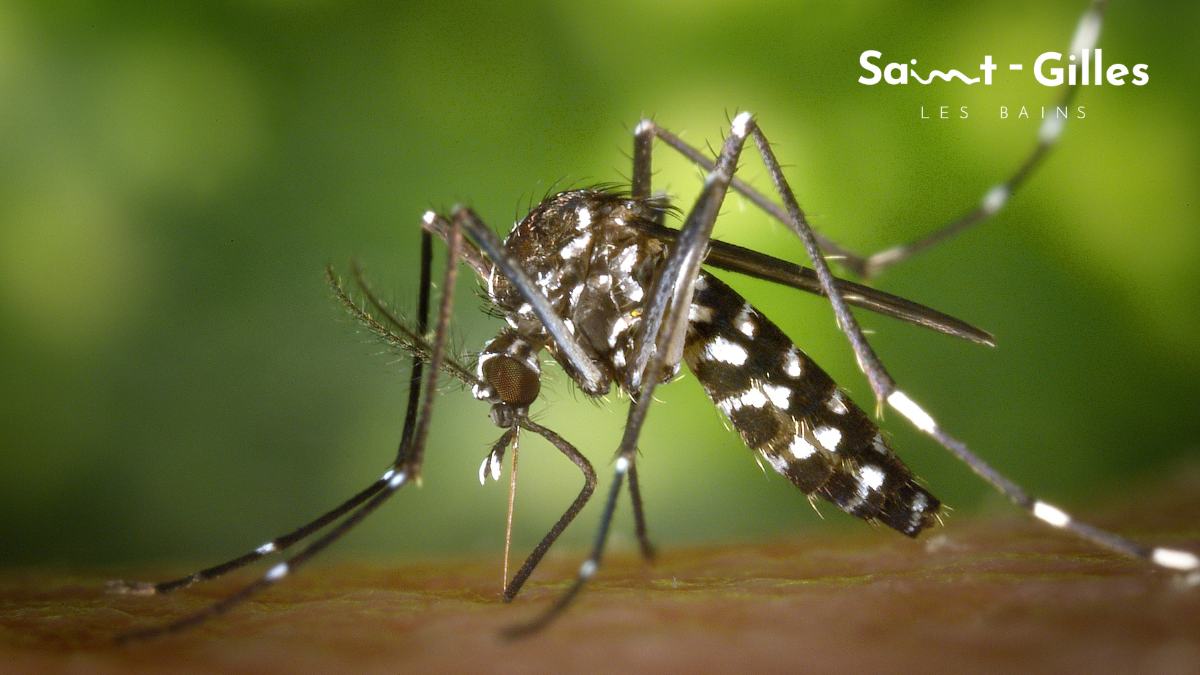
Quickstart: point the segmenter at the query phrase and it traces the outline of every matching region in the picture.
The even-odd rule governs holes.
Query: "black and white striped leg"
[[[987,190],[978,204],[956,219],[937,228],[928,234],[910,242],[885,249],[866,256],[853,254],[846,255],[843,264],[860,276],[868,278],[875,277],[888,268],[963,232],[995,215],[1004,207],[1016,191],[1042,163],[1061,136],[1067,120],[1055,114],[1045,118],[1040,126],[1035,146],[1008,178]],[[1093,49],[1099,40],[1106,0],[1093,0],[1078,21],[1068,53],[1078,61],[1083,51]],[[1056,108],[1068,108],[1079,92],[1079,83],[1066,87]]]
[[[1159,547],[1148,547],[1076,520],[1057,507],[1031,497],[1021,488],[991,467],[959,440],[942,430],[933,417],[896,386],[895,382],[874,352],[853,315],[849,312],[803,212],[800,208],[776,158],[761,130],[751,121],[750,132],[789,215],[788,225],[803,243],[812,261],[822,287],[832,306],[839,326],[852,346],[860,369],[866,376],[880,405],[885,401],[918,429],[930,436],[1017,505],[1031,513],[1035,518],[1056,528],[1067,530],[1099,546],[1173,570],[1197,574],[1200,570],[1200,558],[1191,552]]]
[[[196,583],[213,579],[257,561],[271,554],[285,550],[328,525],[363,503],[386,486],[388,481],[385,477],[381,477],[346,501],[315,519],[288,533],[275,537],[249,552],[224,562],[175,579],[159,582],[113,580],[106,585],[109,593],[144,595],[162,594],[190,586]],[[432,237],[423,231],[421,241],[420,272],[418,298],[418,331],[423,334],[428,328],[432,247]],[[403,450],[409,443],[417,412],[424,361],[414,355],[411,371],[409,394],[397,457],[393,467],[398,463]]]
[[[410,401],[419,395],[418,411],[405,420],[416,420],[401,433],[407,442],[401,445],[396,462],[376,483],[383,483],[368,500],[323,535],[292,556],[270,568],[262,577],[233,594],[203,609],[166,624],[129,632],[117,637],[118,642],[124,643],[156,637],[187,629],[228,611],[279,581],[343,536],[385,502],[399,489],[413,479],[418,479],[432,413],[432,404],[437,392],[438,374],[444,358],[462,235],[456,226],[449,231],[447,263],[442,282],[442,294],[430,359],[430,376],[423,380],[414,377],[409,384],[420,391],[410,391]]]
[[[577,497],[530,554],[504,590],[504,601],[511,601],[517,594],[551,546],[587,503],[594,492],[597,482],[595,471],[588,460],[572,445],[553,431],[526,418],[520,421],[520,426],[543,437],[573,462],[583,474],[585,482]]]
[[[651,196],[652,166],[652,153],[655,127],[652,121],[643,119],[634,130],[633,171],[631,185],[631,194],[635,197],[646,198]],[[629,475],[629,488],[635,523],[635,530],[643,560],[652,561],[655,557],[656,553],[648,534],[641,491],[635,464],[631,464]]]
[[[548,626],[570,606],[588,581],[595,575],[599,567],[624,477],[630,465],[629,460],[622,455],[618,457],[613,481],[609,491],[591,552],[587,559],[582,563],[575,579],[570,587],[556,599],[552,605],[531,621],[511,626],[504,630],[502,634],[506,637],[512,639],[525,637],[538,632]],[[637,406],[636,402],[631,404],[631,410]]]
[[[1042,121],[1034,147],[1008,178],[985,191],[979,203],[957,218],[934,229],[930,234],[908,243],[892,247],[870,254],[857,253],[817,233],[816,237],[826,255],[837,258],[840,264],[860,277],[870,278],[996,215],[1042,163],[1061,136],[1067,120],[1053,114]],[[1083,50],[1095,48],[1099,37],[1108,0],[1092,0],[1078,21],[1068,53],[1079,57]],[[671,132],[657,126],[648,118],[638,125],[639,135],[657,138],[693,162],[710,171],[713,166],[712,159]],[[764,211],[784,224],[788,222],[787,212],[744,181],[734,178],[731,187]],[[1057,104],[1060,108],[1069,107],[1079,92],[1079,84],[1067,86]],[[634,194],[637,195],[637,168],[635,164]]]
[[[388,473],[384,489],[374,494],[372,498],[325,534],[308,545],[298,553],[270,568],[262,577],[231,595],[198,611],[166,624],[128,632],[118,636],[117,642],[122,644],[144,640],[179,632],[196,626],[212,618],[227,612],[281,580],[344,534],[377,508],[409,480],[409,475],[403,470],[390,469]]]
[[[196,583],[213,579],[257,561],[271,554],[283,551],[314,533],[358,506],[387,486],[387,481],[382,477],[338,506],[314,520],[286,534],[273,538],[252,551],[227,561],[178,578],[160,582],[149,582],[118,580],[109,581],[106,589],[109,593],[140,595],[164,594],[190,586]]]
[[[701,193],[688,215],[661,273],[650,293],[650,301],[645,312],[634,360],[630,362],[631,374],[627,379],[636,383],[637,393],[631,403],[621,442],[616,455],[614,477],[597,532],[591,555],[582,564],[572,585],[546,610],[532,621],[515,626],[505,632],[508,637],[522,637],[541,630],[565,611],[599,569],[619,494],[626,476],[634,470],[637,454],[637,443],[656,387],[673,366],[673,346],[683,338],[688,318],[687,310],[705,249],[753,120],[747,112],[736,116],[715,167],[707,176]]]

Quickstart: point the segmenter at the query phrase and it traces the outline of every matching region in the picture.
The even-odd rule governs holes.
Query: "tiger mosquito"
[[[327,274],[335,295],[365,327],[413,357],[407,404],[397,457],[379,478],[333,510],[234,559],[180,578],[157,583],[112,581],[112,592],[157,595],[209,580],[289,548],[335,522],[329,531],[230,596],[172,622],[123,634],[123,642],[181,631],[225,612],[285,578],[372,513],[402,487],[420,478],[439,371],[467,384],[476,398],[489,402],[491,420],[504,430],[479,468],[480,481],[499,478],[503,456],[522,430],[541,436],[578,466],[585,480],[579,494],[504,587],[505,601],[515,597],[550,547],[593,495],[598,479],[589,461],[569,441],[529,418],[529,408],[540,392],[541,366],[537,356],[545,349],[587,396],[600,397],[616,387],[630,396],[630,405],[594,544],[570,587],[535,618],[505,631],[514,637],[538,631],[560,615],[598,571],[622,485],[628,479],[637,537],[644,557],[653,558],[636,470],[637,442],[657,386],[674,378],[684,362],[750,449],[812,499],[818,497],[853,515],[915,537],[935,522],[942,504],[915,479],[871,418],[776,326],[732,288],[700,268],[704,264],[773,281],[826,297],[874,394],[877,413],[890,406],[1035,519],[1112,551],[1185,574],[1189,583],[1200,581],[1200,558],[1190,551],[1144,545],[1086,523],[1029,493],[988,465],[897,386],[847,307],[851,304],[980,344],[993,345],[990,334],[928,307],[833,276],[824,255],[836,255],[850,270],[867,277],[997,213],[1062,135],[1062,120],[1043,122],[1036,147],[1009,179],[988,191],[978,206],[924,239],[865,257],[815,234],[785,178],[768,140],[751,114],[736,115],[715,161],[648,118],[635,127],[632,184],[628,195],[609,189],[574,189],[549,196],[517,224],[502,243],[470,208],[456,207],[448,217],[428,211],[423,218],[417,325],[411,328],[378,298],[356,267],[353,276],[367,304],[359,306],[331,270]],[[787,226],[802,241],[813,269],[711,239],[718,211],[731,188]],[[508,324],[483,349],[473,370],[445,352],[458,263],[465,262],[485,284],[487,297]],[[651,193],[651,150],[656,139],[707,170],[702,190],[679,231],[664,226],[668,201]],[[783,207],[734,175],[747,138],[754,141]],[[432,236],[446,240],[448,249],[435,328],[429,338]],[[1078,23],[1072,53],[1096,45],[1105,2],[1094,1]]]

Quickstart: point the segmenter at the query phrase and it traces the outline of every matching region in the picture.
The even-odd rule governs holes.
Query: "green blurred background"
[[[970,68],[989,52],[1002,64],[1065,48],[1084,2],[886,3],[351,3],[258,1],[131,5],[117,2],[0,3],[0,363],[5,385],[0,432],[0,563],[85,565],[164,560],[216,562],[314,516],[378,476],[393,455],[404,397],[405,364],[356,327],[330,298],[321,268],[359,257],[386,296],[411,305],[418,220],[424,209],[470,203],[501,231],[554,185],[621,180],[629,174],[630,128],[646,113],[697,145],[719,140],[735,110],[751,109],[772,138],[804,205],[823,232],[863,250],[904,241],[963,211],[1013,168],[1033,144],[1039,120],[997,120],[997,106],[1051,105],[1058,93],[1002,71],[995,86],[866,87],[856,83],[858,53],[870,47],[929,66]],[[954,433],[1035,492],[1085,510],[1197,464],[1200,219],[1196,216],[1199,4],[1114,2],[1100,44],[1109,60],[1151,64],[1149,86],[1083,90],[1088,119],[1070,122],[1058,150],[994,222],[883,276],[878,285],[970,320],[998,335],[998,349],[980,348],[875,316],[860,315],[898,380]],[[756,538],[863,526],[826,505],[822,521],[785,480],[763,473],[689,377],[660,391],[644,437],[641,468],[651,530],[659,544]],[[464,552],[500,557],[506,484],[478,485],[475,469],[497,434],[483,405],[450,383],[438,406],[422,489],[407,489],[333,555],[408,556]],[[864,404],[871,395],[821,300],[735,277],[735,283]],[[530,439],[522,448],[516,551],[531,547],[578,491],[579,473],[550,447]],[[536,413],[580,445],[607,483],[625,406],[591,406],[553,369]],[[988,487],[891,415],[895,446],[955,512],[949,522],[1004,506]],[[798,260],[804,254],[789,234],[735,197],[727,202],[717,236]],[[478,311],[477,289],[468,283],[459,295],[455,343],[477,349],[501,324]],[[698,189],[697,171],[663,153],[657,156],[656,184],[688,206]],[[565,537],[566,550],[588,541],[598,516],[597,499]],[[918,107],[970,105],[970,120],[920,120]],[[631,550],[627,504],[614,531],[618,549]],[[743,175],[765,187],[764,172],[750,155]]]

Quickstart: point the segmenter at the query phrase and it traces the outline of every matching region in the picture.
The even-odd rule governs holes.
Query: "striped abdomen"
[[[690,315],[684,357],[714,403],[728,417],[747,445],[808,495],[816,494],[859,518],[881,522],[907,535],[914,536],[934,521],[940,502],[917,483],[909,470],[893,452],[875,424],[837,386],[831,378],[793,344],[782,331],[723,282],[703,272],[698,279]]]

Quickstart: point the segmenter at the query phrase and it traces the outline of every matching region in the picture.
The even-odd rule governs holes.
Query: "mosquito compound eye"
[[[500,401],[518,407],[526,407],[536,399],[540,391],[540,375],[522,361],[505,355],[499,355],[487,360],[482,367],[484,380],[492,387]]]

